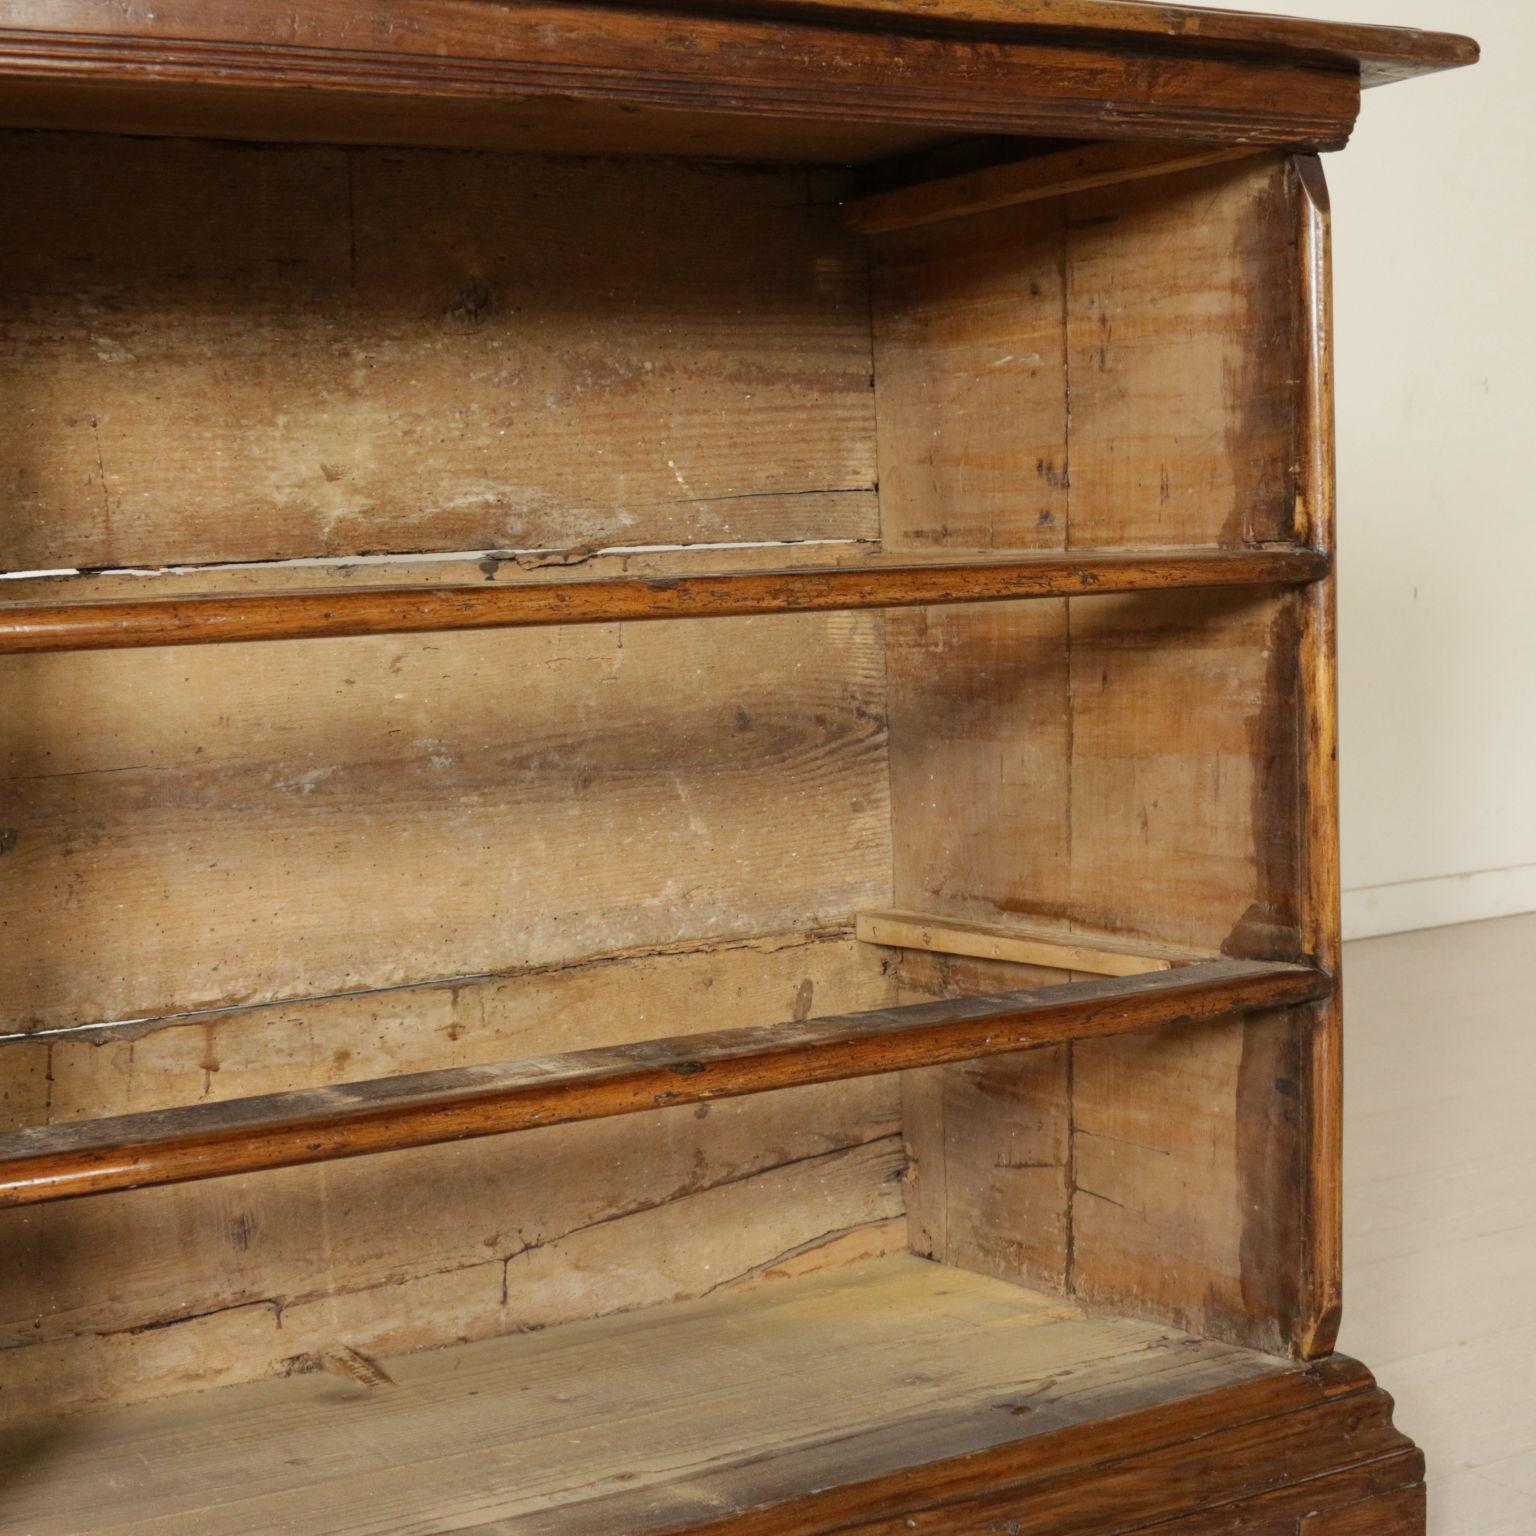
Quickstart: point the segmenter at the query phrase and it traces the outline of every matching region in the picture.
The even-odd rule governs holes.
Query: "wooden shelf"
[[[0,1208],[377,1153],[1032,1049],[1074,1039],[1205,1020],[1237,1011],[1307,1003],[1331,994],[1328,975],[1307,966],[1220,960],[1144,975],[920,1004],[762,1027],[684,1036],[507,1064],[462,1068],[22,1130],[0,1137]]]
[[[726,1529],[743,1536],[817,1536],[837,1532],[1041,1530],[1050,1510],[1091,1484],[1099,1530],[1161,1529],[1199,1490],[1231,1512],[1248,1496],[1275,1518],[1307,1512],[1321,1477],[1345,1472],[1367,1492],[1408,1483],[1419,1460],[1390,1423],[1390,1402],[1361,1367],[1342,1359],[1310,1367],[1129,1319],[1090,1317],[1071,1301],[903,1255],[791,1280],[762,1280],[705,1299],[533,1332],[516,1332],[517,1281],[508,1295],[510,1336],[374,1363],[343,1349],[316,1362],[355,1379],[317,1372],[72,1420],[52,1444],[27,1433],[8,1435],[0,1456],[8,1528],[38,1536],[89,1536],[93,1532],[385,1536],[400,1529],[561,1536],[641,1536]],[[1158,1476],[1148,1454],[1167,1448],[1177,1466]]]
[[[251,641],[625,622],[970,603],[1212,587],[1303,584],[1324,578],[1330,567],[1329,556],[1309,549],[1054,553],[979,560],[635,578],[617,578],[467,587],[370,588],[166,599],[0,604],[0,654],[97,650]]]

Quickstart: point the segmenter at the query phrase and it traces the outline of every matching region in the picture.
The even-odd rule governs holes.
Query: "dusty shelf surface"
[[[1272,1358],[1127,1319],[1090,1318],[1072,1303],[906,1255],[798,1279],[772,1279],[695,1301],[381,1362],[375,1386],[321,1372],[80,1417],[0,1436],[0,1531],[40,1536],[117,1532],[121,1536],[245,1536],[255,1530],[301,1536],[396,1536],[399,1532],[638,1533],[686,1529],[823,1490],[1157,1406],[1295,1367]]]

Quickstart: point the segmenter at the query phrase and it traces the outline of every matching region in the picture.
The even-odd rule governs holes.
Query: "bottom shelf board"
[[[372,1536],[456,1532],[622,1536],[705,1527],[746,1511],[1048,1434],[1298,1368],[1265,1356],[1124,1319],[1090,1318],[1069,1302],[906,1255],[801,1279],[765,1280],[747,1290],[382,1362],[390,1383],[368,1386],[322,1372],[67,1419],[52,1428],[0,1433],[0,1531],[42,1536],[118,1533],[122,1536],[246,1536],[253,1531],[313,1536]]]

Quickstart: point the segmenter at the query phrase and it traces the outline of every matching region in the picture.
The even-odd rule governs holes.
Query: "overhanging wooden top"
[[[1343,145],[1358,113],[1360,86],[1474,62],[1478,49],[1469,39],[1405,29],[1344,25],[1118,0],[654,0],[114,0],[0,0],[0,125],[343,142],[474,144],[487,147],[854,159],[946,136],[988,134],[1085,139],[1151,138],[1318,149]]]
[[[1159,44],[1190,53],[1253,53],[1357,69],[1366,87],[1472,64],[1481,56],[1478,44],[1467,36],[1403,27],[1332,22],[1150,0],[761,0],[755,9],[873,18],[893,24],[929,23],[988,32],[1003,30],[1124,47]],[[660,0],[681,10],[692,0]]]

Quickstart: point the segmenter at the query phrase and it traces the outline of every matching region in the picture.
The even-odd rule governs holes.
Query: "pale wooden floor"
[[[1397,1421],[1428,1453],[1431,1482],[1430,1536],[1536,1536],[1536,999],[1531,962],[1536,956],[1535,915],[1354,943],[1346,948],[1346,1298],[1342,1350],[1365,1361],[1398,1401]]]

